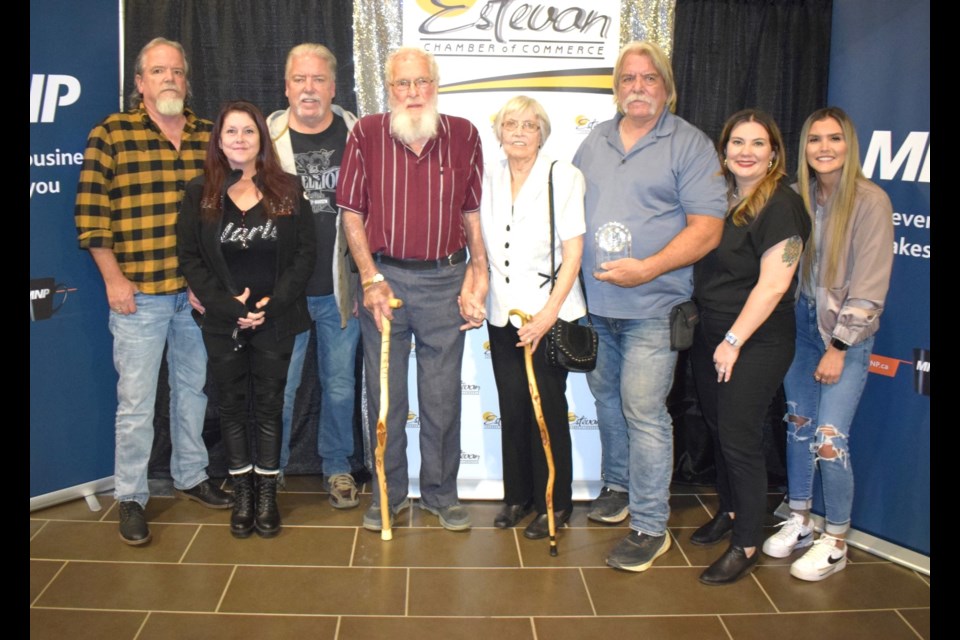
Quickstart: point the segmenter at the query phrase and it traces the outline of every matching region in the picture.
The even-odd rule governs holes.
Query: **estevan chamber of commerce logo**
[[[589,418],[585,416],[578,416],[572,412],[568,412],[568,420],[571,429],[584,430],[598,430],[598,420],[595,418]]]
[[[501,429],[501,421],[499,417],[494,412],[487,411],[482,414],[483,426],[484,429]]]
[[[77,290],[61,283],[57,283],[53,277],[30,279],[30,322],[49,319],[61,309],[65,303],[69,293]]]
[[[480,455],[466,452],[461,449],[460,458],[461,464],[479,464],[480,459]]]
[[[930,397],[930,380],[931,372],[930,349],[918,348],[913,348],[913,360],[906,360],[871,354],[869,368],[869,372],[889,377],[895,377],[900,364],[911,365],[912,369],[913,388],[916,394]]]
[[[590,117],[586,115],[577,115],[575,118],[575,132],[582,134],[588,134],[599,123],[598,119]]]
[[[409,411],[406,426],[406,428],[419,428],[420,424],[418,415]]]
[[[483,355],[485,359],[490,359],[490,343],[488,339],[482,343]]]
[[[480,386],[476,384],[469,384],[461,381],[461,389],[462,395],[480,395]]]

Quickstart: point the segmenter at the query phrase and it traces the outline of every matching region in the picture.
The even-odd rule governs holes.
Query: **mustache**
[[[636,101],[643,102],[651,106],[655,103],[651,97],[644,94],[635,93],[631,93],[626,96],[623,100],[623,105],[626,106]]]

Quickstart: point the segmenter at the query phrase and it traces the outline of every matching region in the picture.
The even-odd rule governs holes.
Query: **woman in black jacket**
[[[202,330],[212,375],[218,387],[221,428],[235,493],[230,533],[244,539],[255,529],[263,538],[277,535],[281,524],[276,498],[284,386],[295,334],[310,328],[304,290],[315,263],[315,243],[309,204],[303,197],[299,180],[283,171],[275,155],[262,113],[248,101],[233,101],[221,107],[207,151],[203,174],[188,183],[177,224],[179,265],[202,309],[192,312]],[[251,454],[247,410],[250,377],[253,381],[256,454]]]

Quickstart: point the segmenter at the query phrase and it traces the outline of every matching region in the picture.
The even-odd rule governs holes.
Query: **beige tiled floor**
[[[559,534],[559,557],[550,557],[547,542],[526,540],[520,528],[504,531],[492,528],[497,502],[469,502],[474,528],[464,533],[441,530],[437,518],[415,507],[401,515],[390,543],[358,526],[370,494],[356,510],[338,511],[329,506],[318,476],[288,477],[287,490],[279,497],[285,527],[278,538],[236,540],[228,534],[228,512],[207,510],[194,503],[170,497],[152,497],[147,512],[154,539],[142,549],[123,545],[117,537],[117,507],[111,497],[101,496],[102,511],[92,513],[81,500],[30,513],[31,638],[148,640],[161,639],[310,638],[344,640],[356,638],[524,640],[604,638],[679,638],[733,640],[760,638],[914,639],[930,637],[930,578],[852,548],[846,570],[821,583],[805,583],[789,576],[790,559],[765,558],[751,577],[728,587],[705,587],[696,577],[724,548],[690,546],[688,535],[716,509],[716,496],[701,488],[674,486],[670,527],[674,547],[643,575],[618,572],[604,566],[605,554],[627,530],[624,526],[601,526],[586,520],[587,505],[577,503],[569,526]]]

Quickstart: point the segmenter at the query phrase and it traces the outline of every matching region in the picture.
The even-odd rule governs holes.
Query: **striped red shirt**
[[[479,210],[483,169],[481,142],[476,128],[466,119],[440,114],[437,136],[427,142],[419,156],[404,144],[390,135],[389,113],[364,116],[356,124],[348,137],[337,185],[338,206],[363,215],[370,251],[402,259],[434,260],[453,253],[466,246],[462,214]]]

